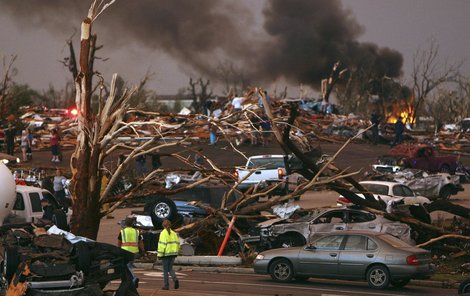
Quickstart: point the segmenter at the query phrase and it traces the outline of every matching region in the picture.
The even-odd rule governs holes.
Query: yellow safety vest
[[[180,246],[180,241],[178,236],[177,233],[172,230],[171,229],[169,234],[166,229],[163,229],[160,234],[158,245],[158,249],[157,256],[159,257],[172,256],[176,256],[179,254]]]
[[[133,253],[138,253],[139,251],[138,242],[139,244],[139,231],[131,227],[127,227],[123,229],[121,229],[121,243],[122,241],[121,248],[123,249]]]

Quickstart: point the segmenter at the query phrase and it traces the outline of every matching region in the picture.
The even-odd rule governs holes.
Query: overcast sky
[[[419,47],[426,48],[431,37],[440,45],[440,59],[452,62],[467,60],[470,47],[470,1],[458,0],[342,0],[342,10],[351,9],[351,15],[362,28],[362,33],[357,36],[357,41],[374,43],[379,47],[387,47],[400,53],[403,57],[402,80],[408,82],[411,70],[413,55]],[[73,33],[73,28],[79,28],[80,20],[77,16],[85,16],[87,11],[75,11],[73,17],[62,10],[56,12],[65,17],[59,23],[55,23],[56,28],[52,30],[50,24],[42,26],[41,17],[30,22],[28,14],[35,16],[37,9],[34,4],[41,5],[55,0],[0,0],[0,53],[7,56],[16,53],[19,56],[15,65],[18,70],[16,81],[27,84],[36,89],[46,89],[50,83],[60,90],[71,75],[58,61],[69,54],[65,42]],[[157,73],[148,86],[161,94],[175,94],[179,88],[188,86],[189,75],[198,75],[197,64],[187,64],[188,52],[171,53],[169,49],[159,45],[142,46],[142,41],[134,42],[124,35],[118,33],[113,36],[114,42],[104,43],[104,48],[99,51],[99,56],[109,58],[108,62],[98,62],[95,69],[103,73],[106,79],[110,81],[111,74],[116,72],[135,84],[148,71]],[[244,0],[240,2],[246,9],[238,12],[240,21],[253,27],[253,31],[248,32],[246,28],[238,34],[255,37],[263,31],[264,16],[262,11],[266,1],[260,0]],[[26,13],[12,13],[11,2],[31,4]],[[263,82],[265,87],[282,89],[286,83],[284,78],[278,76],[276,81]],[[100,41],[107,40],[100,33],[100,25],[105,26],[99,20],[94,24]],[[290,77],[290,95],[295,95],[295,78]],[[466,61],[463,68],[464,75],[470,76],[470,61]],[[117,7],[112,7],[104,13],[110,15],[120,11]],[[124,6],[130,1],[118,0],[114,6]],[[74,41],[77,47],[79,41],[77,32]],[[54,9],[45,15],[54,15]],[[156,36],[146,36],[150,40]],[[185,47],[184,42],[178,46]],[[192,0],[194,4],[200,0]],[[64,2],[75,0],[60,0]],[[287,3],[292,0],[282,0]],[[233,56],[237,56],[234,49]]]

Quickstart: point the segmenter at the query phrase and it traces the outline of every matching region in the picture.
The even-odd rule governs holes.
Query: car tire
[[[388,270],[385,266],[381,265],[374,265],[368,269],[366,278],[367,278],[368,283],[369,287],[373,288],[374,289],[383,289],[387,288],[390,283],[390,274]]]
[[[289,282],[293,279],[294,275],[294,270],[292,264],[286,259],[277,259],[270,265],[269,272],[270,274],[272,279],[278,282]]]
[[[458,288],[458,293],[459,295],[463,295],[470,294],[470,279],[467,279],[460,284]]]
[[[448,200],[452,194],[452,188],[448,186],[446,186],[442,188],[439,193],[439,198],[444,200]]]
[[[397,288],[402,288],[407,285],[410,281],[410,279],[402,279],[398,280],[392,280],[391,282],[392,286],[396,287]]]
[[[173,222],[178,218],[176,204],[170,199],[162,196],[158,196],[153,200],[145,205],[144,210],[150,213],[151,218],[153,224],[155,228],[161,228],[163,220],[167,219]]]
[[[279,236],[276,241],[276,245],[278,248],[282,248],[295,247],[302,246],[306,244],[305,238],[302,236],[303,235],[290,233],[291,234],[284,234]]]
[[[52,223],[62,230],[68,231],[69,229],[68,222],[67,224],[67,219],[66,215],[62,209],[56,209],[53,211],[52,218]]]

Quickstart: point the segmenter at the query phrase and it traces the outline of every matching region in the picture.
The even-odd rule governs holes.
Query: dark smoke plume
[[[281,77],[293,83],[307,83],[318,89],[320,79],[325,78],[329,73],[333,64],[338,60],[351,67],[369,64],[374,72],[392,77],[401,75],[402,55],[393,50],[355,41],[363,31],[350,12],[344,9],[339,0],[267,0],[264,12],[264,23],[265,37],[254,39],[252,31],[254,17],[249,10],[238,1],[221,0],[119,0],[99,18],[95,27],[99,42],[105,44],[105,51],[112,51],[112,47],[133,47],[140,46],[165,52],[176,59],[183,67],[190,68],[208,78],[217,79],[215,67],[219,61],[229,60],[243,68],[253,83],[268,82]],[[19,25],[45,28],[65,39],[69,37],[85,16],[91,1],[77,0],[21,0],[21,1],[0,1],[0,11],[11,14],[17,21]]]
[[[263,59],[260,64],[261,72],[273,79],[284,76],[290,81],[295,83],[302,82],[319,86],[318,81],[328,76],[334,63],[339,60],[347,67],[356,67],[367,64],[371,65],[371,70],[380,76],[386,75],[390,77],[396,77],[400,75],[403,61],[401,54],[396,51],[386,48],[380,48],[372,44],[356,42],[356,40],[363,32],[363,28],[358,24],[349,11],[343,9],[340,0],[291,0],[287,1],[281,0],[270,0],[264,10],[265,20],[265,30],[274,40],[265,46],[266,50],[262,55]]]

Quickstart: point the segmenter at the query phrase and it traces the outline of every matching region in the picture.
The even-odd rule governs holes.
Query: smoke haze
[[[345,10],[339,0],[267,0],[264,5],[261,35],[255,31],[256,17],[248,7],[237,1],[223,0],[141,0],[117,1],[98,18],[94,28],[98,36],[98,43],[105,45],[105,51],[111,51],[113,47],[143,47],[164,52],[178,61],[180,65],[208,78],[218,79],[215,68],[220,61],[228,60],[244,69],[250,80],[256,83],[270,81],[280,78],[292,83],[306,83],[315,88],[319,87],[319,80],[327,76],[335,62],[340,60],[347,66],[356,67],[365,63],[373,65],[373,71],[379,74],[397,78],[401,73],[403,58],[399,52],[372,44],[357,42],[364,30],[349,11]],[[0,1],[0,9],[8,11],[21,27],[41,27],[66,39],[78,28],[82,18],[86,16],[91,1],[75,0],[23,0],[19,1]]]

